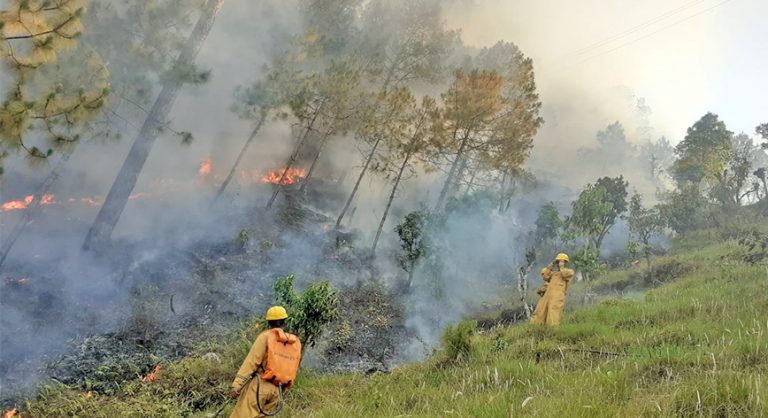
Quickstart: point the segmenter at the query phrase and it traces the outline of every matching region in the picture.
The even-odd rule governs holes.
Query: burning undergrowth
[[[145,378],[163,363],[187,356],[202,343],[226,336],[241,324],[261,314],[273,302],[272,285],[277,277],[295,273],[300,287],[313,280],[328,279],[342,290],[345,322],[335,325],[329,342],[309,356],[308,364],[323,372],[337,370],[387,370],[396,356],[396,342],[404,332],[401,309],[385,288],[357,285],[369,282],[378,274],[366,255],[362,255],[349,244],[355,235],[331,230],[329,218],[303,205],[297,191],[288,189],[282,204],[273,211],[252,213],[248,226],[230,234],[228,239],[198,243],[181,248],[156,249],[157,244],[118,242],[102,254],[87,276],[99,278],[99,282],[87,284],[73,280],[74,261],[61,260],[53,267],[42,262],[37,268],[26,263],[10,265],[2,282],[2,357],[0,361],[3,406],[13,406],[18,399],[29,397],[38,382],[50,379],[95,393],[108,394],[117,390],[123,381]],[[353,338],[340,345],[340,334],[347,329]]]

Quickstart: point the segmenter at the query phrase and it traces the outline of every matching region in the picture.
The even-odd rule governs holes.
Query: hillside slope
[[[765,266],[744,263],[738,245],[732,241],[719,242],[704,235],[676,244],[672,252],[655,263],[675,263],[686,266],[677,278],[636,298],[608,298],[596,305],[570,310],[559,329],[519,324],[472,336],[472,353],[464,359],[451,361],[441,351],[423,363],[400,367],[388,374],[319,376],[305,370],[295,388],[287,396],[283,417],[364,417],[420,416],[431,417],[462,416],[487,417],[528,416],[551,417],[681,416],[730,417],[768,416],[766,402],[768,379],[768,272]],[[27,405],[34,417],[75,416],[179,416],[210,417],[224,405],[222,416],[227,416],[231,404],[224,407],[226,388],[253,336],[253,331],[244,331],[229,341],[213,342],[199,349],[197,355],[165,367],[154,382],[133,382],[114,395],[85,396],[84,391],[52,386]],[[606,284],[627,279],[626,271],[609,272],[602,282]],[[578,284],[569,297],[578,298],[585,293],[584,284]]]
[[[559,329],[524,325],[500,329],[474,338],[475,353],[466,361],[452,364],[441,361],[439,356],[426,363],[402,368],[387,376],[361,377],[307,378],[289,401],[288,416],[466,416],[487,417],[524,416],[560,417],[565,416],[706,416],[727,417],[768,416],[765,391],[768,378],[768,272],[764,266],[750,266],[738,261],[737,248],[731,243],[703,246],[685,242],[672,257],[693,266],[693,270],[680,279],[648,292],[642,300],[606,299],[596,306],[571,312]]]

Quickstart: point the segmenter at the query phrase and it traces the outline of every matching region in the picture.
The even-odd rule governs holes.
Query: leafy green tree
[[[587,241],[587,245],[579,251],[575,252],[571,259],[573,267],[578,273],[579,271],[586,282],[590,282],[593,275],[598,275],[604,272],[607,266],[599,261],[599,252]]]
[[[724,122],[720,121],[717,115],[708,112],[688,130],[684,140],[676,146],[675,151],[678,158],[672,166],[672,174],[679,185],[689,182],[699,185],[703,182],[711,187],[717,180],[716,176],[724,171],[731,160],[732,144],[732,132],[728,131]]]
[[[607,177],[599,178],[595,184],[588,184],[572,204],[572,214],[568,220],[569,227],[575,228],[579,232],[589,241],[599,256],[603,240],[613,226],[620,215],[627,210],[627,188],[628,184],[622,176],[613,178]]]
[[[729,163],[723,171],[714,175],[718,182],[712,187],[711,195],[724,206],[731,207],[741,206],[745,198],[752,194],[759,195],[760,190],[759,175],[753,168],[760,167],[768,167],[768,155],[762,150],[760,146],[755,144],[752,138],[745,134],[740,134],[732,136],[732,145]]]
[[[640,159],[646,165],[648,177],[655,182],[658,190],[665,184],[665,180],[670,179],[669,170],[675,161],[674,148],[666,138],[662,137],[656,141],[649,141],[642,145],[639,150]]]
[[[629,227],[629,246],[636,252],[642,254],[646,262],[649,275],[651,258],[654,248],[652,241],[655,236],[662,232],[664,225],[663,219],[658,208],[643,208],[641,196],[636,192],[630,199],[629,209],[629,213],[626,219]]]
[[[705,212],[709,204],[696,185],[690,183],[679,186],[676,190],[668,192],[663,195],[659,207],[662,218],[669,228],[679,234],[683,234],[687,232],[693,231],[706,225],[705,218]]]
[[[395,230],[400,239],[401,253],[397,256],[397,260],[402,268],[408,273],[408,288],[410,288],[413,280],[413,276],[419,261],[427,257],[430,251],[430,247],[427,235],[427,225],[431,216],[425,211],[421,210],[409,213],[405,218],[404,221],[396,226]]]
[[[627,139],[623,125],[617,121],[607,126],[604,130],[598,131],[596,135],[597,148],[583,148],[578,151],[578,157],[581,162],[597,168],[603,172],[607,171],[612,172],[625,167],[628,161],[633,158],[636,151],[632,145]]]
[[[294,287],[294,274],[286,277],[278,278],[273,285],[276,297],[276,303],[285,307],[289,314],[285,326],[287,330],[296,334],[302,342],[302,350],[306,347],[313,347],[331,323],[339,317],[340,311],[340,300],[337,292],[327,280],[313,283],[301,294],[297,293]]]
[[[564,235],[565,221],[561,219],[559,211],[553,202],[549,202],[541,207],[539,209],[535,223],[534,235],[532,244],[538,254],[547,254],[547,257],[564,251]]]
[[[564,224],[559,215],[559,211],[553,202],[549,202],[540,208],[535,223],[537,240],[546,239],[543,237],[557,239]]]
[[[759,135],[765,140],[768,141],[768,123],[765,123],[760,125],[755,128],[755,132]],[[768,142],[766,142],[760,145],[764,149],[768,149]]]

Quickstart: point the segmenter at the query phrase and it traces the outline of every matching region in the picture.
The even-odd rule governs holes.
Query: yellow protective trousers
[[[569,284],[574,275],[574,271],[565,267],[560,271],[553,271],[551,266],[542,270],[541,274],[544,280],[547,284],[545,293],[539,301],[531,317],[530,322],[536,324],[558,325],[560,324],[565,303],[565,298]]]
[[[229,418],[255,418],[267,416],[262,414],[256,404],[257,398],[257,387],[256,380],[261,377],[256,376],[243,387],[237,403]],[[263,411],[270,413],[277,408],[279,401],[279,388],[270,382],[261,380],[258,390],[258,401]]]
[[[236,377],[232,383],[231,389],[241,391],[236,404],[229,418],[255,418],[264,416],[256,405],[257,397],[257,385],[256,379],[260,379],[259,373],[263,371],[268,349],[268,332],[264,331],[258,336],[240,368]],[[262,380],[258,389],[258,398],[259,404],[264,411],[271,413],[277,406],[279,402],[279,388],[270,382]],[[255,376],[249,380],[251,375]]]

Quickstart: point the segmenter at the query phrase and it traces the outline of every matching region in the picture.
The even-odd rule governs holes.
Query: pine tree
[[[84,242],[84,249],[98,248],[106,244],[119,219],[161,128],[170,113],[173,103],[182,85],[193,73],[194,61],[212,26],[218,13],[223,5],[224,0],[208,0],[203,12],[196,25],[180,52],[172,70],[171,74],[175,75],[164,80],[163,87],[149,112],[147,117],[96,218]]]

